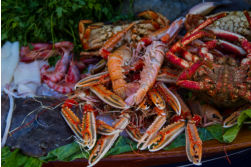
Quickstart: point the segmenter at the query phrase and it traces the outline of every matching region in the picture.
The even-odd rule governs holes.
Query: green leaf
[[[57,7],[56,10],[57,15],[60,19],[62,16],[63,8],[61,7]]]
[[[210,133],[214,139],[216,139],[220,142],[224,142],[223,137],[224,129],[221,124],[215,124],[217,125],[213,125],[205,128],[210,132]]]
[[[228,143],[231,143],[237,136],[240,129],[245,121],[249,118],[251,118],[251,109],[247,109],[247,110],[242,111],[239,116],[237,120],[237,124],[236,125],[232,127],[227,129],[223,136],[223,140]]]
[[[120,154],[126,152],[130,152],[137,149],[136,146],[137,144],[133,141],[132,140],[122,136],[119,136],[119,137],[111,149],[107,152],[106,156],[111,155],[115,155]]]
[[[251,109],[249,109],[241,112],[239,117],[238,118],[237,122],[239,126],[248,118],[251,118]]]
[[[78,158],[86,158],[88,157],[88,153],[80,150],[80,149],[79,145],[75,142],[68,144],[64,146],[62,146],[48,153],[48,155],[40,158],[40,160],[44,161],[45,162],[60,160],[61,161],[71,161]]]
[[[240,129],[240,126],[236,125],[228,129],[227,130],[224,134],[223,136],[223,140],[228,143],[231,143],[236,137]]]
[[[42,165],[42,161],[41,161],[37,158],[27,156],[21,153],[19,149],[17,149],[12,152],[10,151],[9,147],[3,147],[1,151],[1,165],[4,167],[32,167],[41,167]]]

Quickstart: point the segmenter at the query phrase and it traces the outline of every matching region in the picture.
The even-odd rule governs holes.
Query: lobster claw
[[[75,88],[75,89],[80,88],[88,88],[92,86],[106,83],[106,82],[110,81],[110,79],[108,71],[104,72],[102,72],[97,74],[88,76],[76,83]]]
[[[240,115],[240,111],[235,111],[237,112],[234,112],[228,117],[224,120],[223,125],[224,128],[228,128],[233,126],[237,124],[237,120],[239,115]]]
[[[178,115],[182,114],[181,113],[181,106],[179,101],[175,95],[167,88],[163,82],[158,82],[157,85],[157,87],[159,91],[162,96],[163,97],[164,97],[166,102],[169,104],[170,104],[170,105],[176,113]]]
[[[80,120],[70,108],[66,106],[63,106],[61,110],[61,114],[68,125],[77,137],[79,139],[83,138],[82,137],[81,130],[81,124]]]
[[[155,88],[152,88],[148,93],[149,96],[152,101],[158,109],[162,110],[166,108],[165,100],[163,98],[157,91]]]
[[[79,139],[78,143],[89,150],[91,150],[94,146],[96,142],[97,138],[96,131],[96,125],[95,116],[93,111],[84,111],[82,121],[82,127],[81,129],[82,137],[83,138]]]
[[[103,85],[98,85],[90,87],[90,90],[95,94],[102,100],[106,103],[116,108],[123,109],[128,109],[129,107],[124,101],[122,98],[105,88]]]
[[[143,135],[138,142],[137,147],[138,148],[141,150],[142,150],[146,149],[149,144],[149,143],[159,130],[159,128],[160,130],[165,123],[166,121],[166,117],[163,113],[163,116],[162,114],[158,114],[153,123],[151,124]]]
[[[171,143],[176,137],[184,131],[185,127],[185,122],[184,120],[180,120],[176,122],[165,127],[161,130],[158,133],[149,143],[148,148],[150,152],[153,152],[158,151],[162,149],[167,145]]]
[[[189,160],[191,162],[196,165],[201,165],[202,151],[202,142],[199,136],[195,123],[193,121],[189,121],[187,124],[186,131],[185,129],[186,141],[186,153]]]
[[[99,120],[96,120],[97,128],[97,132],[102,135],[112,135],[118,132],[118,131],[113,128],[113,127],[107,124],[103,121]]]
[[[90,167],[94,165],[105,156],[105,155],[112,146],[116,140],[119,136],[119,133],[123,131],[129,123],[129,114],[125,113],[121,115],[120,119],[119,119],[115,122],[114,129],[119,130],[115,134],[107,136],[103,136],[98,140],[96,145],[93,150],[92,150],[88,160],[89,164],[88,166]]]
[[[137,128],[133,128],[132,126],[128,125],[126,129],[127,134],[131,137],[131,140],[132,138],[135,142],[139,142],[139,141],[142,136],[142,134],[141,134],[139,129]]]

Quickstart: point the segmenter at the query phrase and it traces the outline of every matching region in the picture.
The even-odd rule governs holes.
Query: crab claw
[[[237,112],[234,112],[228,117],[224,120],[223,125],[224,128],[228,128],[233,126],[237,124],[237,120],[239,115],[240,115],[240,111],[235,111]]]
[[[157,91],[155,88],[152,88],[148,93],[149,96],[152,101],[158,109],[162,110],[166,108],[165,100],[163,98]]]
[[[163,97],[164,97],[166,102],[171,105],[171,106],[177,114],[178,115],[182,114],[181,113],[181,106],[179,101],[175,95],[166,87],[164,83],[160,82],[158,84],[157,82],[157,87],[159,91],[162,96]]]
[[[88,159],[89,164],[88,166],[90,167],[94,165],[105,156],[105,155],[112,146],[116,140],[119,136],[119,133],[123,131],[129,123],[129,118],[130,118],[129,114],[125,113],[121,115],[120,119],[118,119],[115,123],[114,128],[118,130],[118,132],[112,135],[107,136],[103,136],[98,140],[96,145],[92,151],[89,157],[89,161]]]
[[[142,134],[141,134],[139,129],[137,128],[131,127],[133,126],[128,125],[126,129],[127,134],[131,137],[131,140],[132,138],[135,142],[139,142],[139,141],[142,136]]]
[[[191,162],[195,165],[201,165],[202,151],[202,142],[199,136],[195,123],[191,121],[190,120],[187,124],[186,131],[185,129],[186,141],[186,153],[189,160]]]
[[[162,149],[167,145],[171,143],[176,137],[184,131],[185,127],[185,122],[184,120],[180,120],[176,122],[165,127],[161,130],[158,133],[149,143],[148,148],[150,152],[153,152],[158,151]]]
[[[138,14],[138,17],[143,17],[147,19],[151,19],[154,20],[161,25],[165,26],[169,24],[169,20],[164,16],[161,14],[160,13],[149,10],[145,10],[147,11],[144,11]]]
[[[135,21],[133,22],[128,26],[121,31],[115,34],[105,42],[102,48],[100,48],[99,53],[103,58],[107,59],[107,58],[110,53],[119,42],[124,38],[128,31],[134,27],[134,25],[138,24],[139,22],[140,21]]]
[[[112,135],[118,132],[117,130],[116,130],[111,126],[107,124],[103,121],[99,120],[96,120],[97,128],[98,133],[102,135]]]
[[[83,146],[83,147],[89,149],[87,150],[91,150],[94,146],[96,142],[97,138],[96,133],[96,123],[95,119],[94,110],[90,104],[86,104],[83,108],[84,109],[83,114],[82,123],[81,134],[82,132],[82,137],[83,138],[79,139],[79,144]]]
[[[94,86],[90,87],[90,90],[95,94],[103,101],[108,104],[116,108],[123,109],[128,109],[129,107],[124,101],[122,98],[105,88],[103,85],[96,85],[98,86]]]
[[[159,110],[156,106],[155,108],[159,113],[152,124],[150,125],[144,134],[140,139],[138,142],[137,147],[138,148],[141,150],[142,150],[146,149],[149,144],[149,143],[159,130],[159,128],[160,130],[165,123],[166,121],[166,116],[164,111],[163,110]]]
[[[61,113],[66,122],[71,129],[77,137],[79,139],[83,138],[82,137],[81,132],[81,124],[80,120],[71,109],[67,106],[63,106],[61,110]]]
[[[97,74],[88,76],[76,83],[75,88],[75,89],[80,88],[88,88],[88,87],[97,85],[106,83],[106,82],[110,81],[110,79],[108,71],[104,72],[102,72]]]

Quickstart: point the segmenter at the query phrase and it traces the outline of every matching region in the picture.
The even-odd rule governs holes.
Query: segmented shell
[[[249,39],[251,39],[251,30],[250,30],[248,22],[243,12],[244,11],[236,11],[232,12],[227,12],[228,14],[227,16],[220,19],[216,21],[211,25],[209,27],[222,29],[225,30],[237,33],[242,35],[248,38]],[[249,15],[251,15],[251,13],[249,10]],[[211,17],[212,15],[211,16],[207,16],[207,17]]]
[[[207,27],[212,28],[218,28],[224,30],[233,32],[244,36],[248,39],[250,40],[251,38],[251,31],[249,27],[249,24],[243,12],[244,11],[233,11],[231,12],[225,12],[228,14],[227,16],[220,19],[219,19],[209,26]],[[196,27],[208,18],[216,15],[219,14],[218,12],[217,14],[211,15],[205,17],[201,15],[187,15],[185,25],[187,30],[190,30],[195,28]],[[251,14],[251,12],[249,11],[248,12],[250,16]]]

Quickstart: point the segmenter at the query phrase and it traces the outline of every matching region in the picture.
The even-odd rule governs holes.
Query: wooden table
[[[101,160],[96,166],[96,167],[100,166],[104,167],[105,166],[128,167],[128,166],[133,167],[153,166],[167,164],[175,163],[185,161],[187,161],[186,153],[185,151],[185,147],[181,147],[167,151],[161,151],[153,153],[145,151],[141,152],[133,153],[134,152],[125,153],[117,155],[110,156]],[[251,131],[247,129],[242,129],[235,140],[230,144],[224,144],[220,143],[216,140],[207,141],[203,143],[203,158],[207,158],[214,155],[230,151],[235,150],[251,147]],[[46,164],[43,164],[43,167],[68,167],[72,166],[77,167],[82,167],[87,166],[87,159],[78,159],[71,162],[50,162]]]

